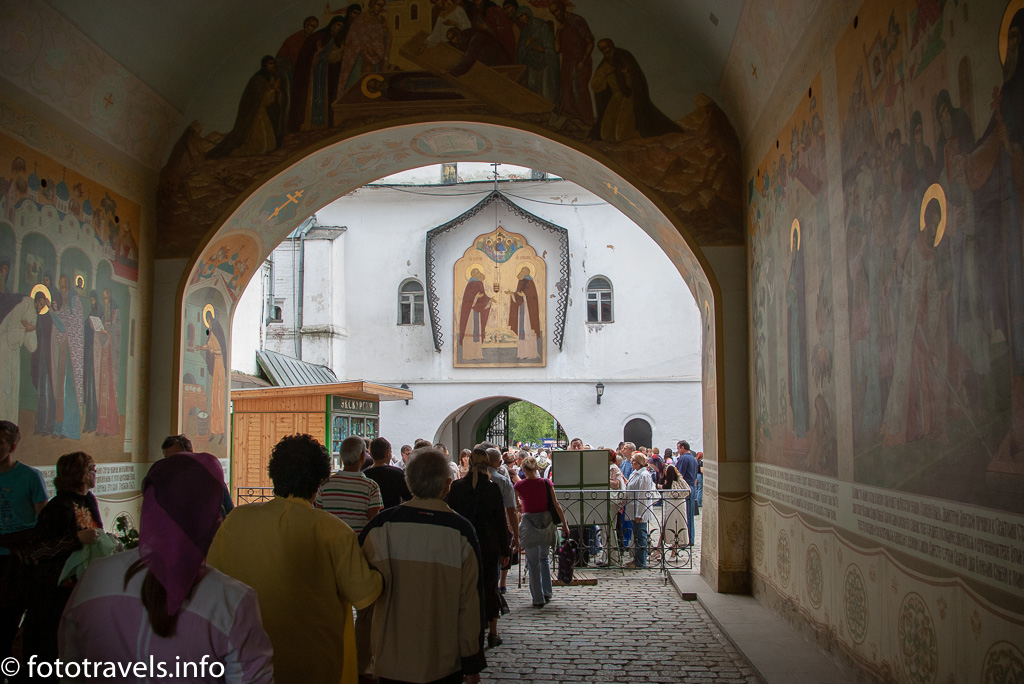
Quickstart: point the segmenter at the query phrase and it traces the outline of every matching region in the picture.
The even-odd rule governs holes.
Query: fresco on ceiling
[[[178,140],[161,175],[160,202],[160,256],[183,256],[241,192],[292,154],[336,133],[398,117],[495,114],[545,129],[593,146],[638,176],[678,214],[704,244],[741,244],[741,195],[739,181],[739,145],[727,117],[709,97],[701,96],[693,113],[675,122],[653,103],[643,67],[626,46],[616,45],[613,38],[594,34],[586,20],[586,6],[552,0],[506,1],[501,5],[488,0],[389,3],[373,0],[365,3],[318,9],[285,36],[275,55],[253,56],[258,70],[230,96],[239,102],[231,130],[204,134],[201,122],[193,122]],[[432,149],[434,155],[445,156],[445,149]]]
[[[223,294],[216,287],[202,286],[191,290],[185,299],[183,331],[185,342],[183,356],[181,394],[179,404],[181,408],[181,428],[192,442],[195,450],[209,452],[220,458],[229,457],[229,446],[225,440],[228,418],[229,393],[228,378],[229,348],[228,344],[229,314]]]
[[[546,264],[522,235],[507,231],[499,225],[494,231],[477,236],[454,266],[454,291],[453,308],[454,332],[453,359],[455,367],[534,367],[546,365],[547,336],[546,331]]]
[[[833,374],[834,345],[831,242],[828,227],[828,178],[826,163],[820,75],[813,80],[805,96],[749,182],[752,323],[754,451],[758,461],[831,476],[837,476],[835,393]]]
[[[165,158],[166,151],[181,123],[181,114],[141,80],[130,73],[96,45],[65,17],[45,3],[3,2],[0,6],[0,73],[6,80],[82,124],[90,132],[152,169],[159,169]]]
[[[130,434],[136,408],[126,395],[138,370],[135,343],[138,290],[138,231],[140,208],[104,187],[5,136],[0,136],[0,341],[0,383],[0,418],[18,423],[24,436],[19,452],[29,464],[53,464],[59,455],[84,449],[99,462],[121,461],[132,450]]]
[[[840,129],[849,301],[855,480],[859,482],[1015,511],[1024,511],[1019,493],[1024,477],[1024,223],[1024,65],[1020,57],[1024,15],[1021,2],[922,2],[869,2],[860,9],[857,27],[849,26],[836,48]],[[965,51],[977,35],[984,35],[989,49]]]

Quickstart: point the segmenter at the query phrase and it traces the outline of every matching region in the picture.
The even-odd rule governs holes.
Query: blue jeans
[[[696,491],[693,498],[694,498],[695,506],[700,507],[703,505],[703,475],[699,472],[696,477]]]
[[[646,567],[648,546],[648,523],[635,521],[632,523],[633,527],[634,563],[638,568]]]
[[[692,546],[695,542],[695,532],[694,525],[695,505],[694,496],[689,496],[686,501],[686,506],[687,522],[689,534],[689,544]]]
[[[534,605],[544,605],[546,597],[550,597],[553,593],[550,571],[549,546],[533,546],[525,549],[532,601]]]

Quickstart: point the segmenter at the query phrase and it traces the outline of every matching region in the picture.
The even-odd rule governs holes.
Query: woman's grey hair
[[[405,468],[405,477],[410,490],[414,496],[427,499],[440,499],[444,494],[451,476],[449,465],[449,460],[439,449],[430,448],[415,451]]]

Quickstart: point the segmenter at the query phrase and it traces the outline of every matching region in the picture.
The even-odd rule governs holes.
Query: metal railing
[[[273,487],[238,487],[235,492],[236,496],[236,505],[240,505],[252,503],[256,503],[268,501],[274,498]]]
[[[682,490],[629,491],[605,489],[556,489],[556,496],[565,514],[572,536],[579,544],[577,567],[594,566],[616,568],[646,567],[664,572],[674,569],[689,569],[693,567],[693,544],[687,527],[687,504],[691,492]],[[646,520],[646,544],[632,522],[635,517]]]

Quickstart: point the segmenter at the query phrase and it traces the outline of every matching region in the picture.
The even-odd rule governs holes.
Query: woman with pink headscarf
[[[63,660],[129,668],[140,662],[155,669],[139,679],[173,677],[195,682],[238,682],[266,684],[273,682],[272,646],[262,624],[255,590],[206,565],[205,557],[219,525],[224,476],[219,462],[210,454],[181,452],[154,463],[144,481],[139,548],[93,562],[71,596],[61,624],[60,655]],[[138,671],[115,669],[101,669],[96,676],[127,681],[138,677]]]

